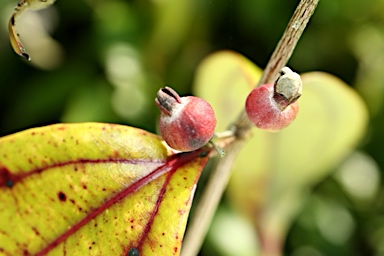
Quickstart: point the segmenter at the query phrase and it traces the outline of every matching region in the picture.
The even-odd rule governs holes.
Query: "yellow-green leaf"
[[[159,137],[139,129],[118,125],[95,123],[61,124],[28,130],[0,139],[0,255],[126,255],[137,251],[142,255],[179,255],[187,218],[196,184],[208,157],[200,157],[199,152],[174,155],[164,147]]]
[[[276,241],[263,241],[273,237],[280,242],[287,226],[300,205],[310,186],[324,178],[333,168],[338,163],[355,147],[364,134],[368,119],[366,107],[359,95],[351,88],[339,79],[329,74],[318,72],[313,72],[302,75],[303,85],[303,91],[302,96],[299,100],[299,112],[297,117],[290,126],[277,133],[269,133],[262,130],[254,129],[253,137],[247,142],[237,158],[234,169],[234,173],[230,181],[228,194],[234,205],[252,219],[262,235],[262,244]],[[208,57],[202,64],[197,75],[196,92],[211,103],[219,119],[225,117],[225,125],[229,124],[244,107],[246,96],[254,86],[260,74],[257,67],[247,61],[240,54],[225,52],[219,52]],[[227,102],[227,108],[223,107]]]

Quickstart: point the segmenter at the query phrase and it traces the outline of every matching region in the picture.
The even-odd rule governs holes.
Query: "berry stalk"
[[[244,110],[234,124],[235,140],[226,147],[226,156],[219,159],[216,166],[212,171],[200,201],[197,204],[195,213],[192,217],[183,241],[181,256],[193,256],[197,255],[202,244],[210,223],[221,197],[230,177],[233,163],[238,153],[241,149],[245,138],[249,136],[252,126]],[[319,0],[301,0],[296,9],[290,21],[287,26],[285,31],[269,61],[265,69],[262,77],[258,85],[274,82],[278,76],[278,73],[286,64],[291,56],[296,45],[305,28],[318,4]],[[266,251],[263,247],[261,251]]]

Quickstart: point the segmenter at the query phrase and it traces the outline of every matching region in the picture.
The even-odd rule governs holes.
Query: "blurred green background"
[[[29,128],[59,122],[78,122],[95,121],[119,123],[139,127],[155,133],[158,111],[153,103],[157,90],[165,85],[170,85],[182,95],[191,93],[195,70],[200,61],[210,53],[223,49],[235,50],[249,58],[260,67],[264,67],[268,60],[298,2],[283,0],[112,0],[57,1],[50,9],[23,14],[17,22],[17,29],[32,59],[31,64],[24,61],[12,51],[8,37],[7,25],[17,1],[2,0],[0,6],[0,137]],[[369,109],[371,119],[367,133],[358,150],[313,189],[313,193],[293,224],[284,246],[284,255],[384,255],[384,191],[381,185],[384,162],[384,123],[383,119],[384,77],[384,0],[357,1],[353,0],[322,0],[288,64],[299,73],[310,71],[325,71],[337,76],[356,89],[363,97]],[[200,255],[236,255],[219,248],[217,244],[207,238]],[[228,203],[224,198],[219,216],[227,215]],[[345,177],[346,170],[355,169],[354,175]],[[336,222],[334,217],[338,215],[345,222]],[[359,182],[366,184],[360,189],[355,186]],[[245,240],[250,238],[243,232]]]

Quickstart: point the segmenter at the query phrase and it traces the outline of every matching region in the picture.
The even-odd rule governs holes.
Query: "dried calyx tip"
[[[173,107],[175,103],[181,103],[181,101],[180,97],[177,93],[176,91],[169,87],[166,87],[161,89],[157,92],[157,96],[155,100],[156,105],[161,109],[164,114],[170,115],[172,111]]]
[[[274,85],[274,95],[273,97],[278,105],[282,110],[286,108],[289,105],[293,103],[301,96],[302,92],[302,82],[299,74],[295,73],[289,67],[285,67],[281,69],[280,74]]]

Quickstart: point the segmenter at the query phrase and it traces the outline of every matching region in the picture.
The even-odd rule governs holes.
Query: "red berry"
[[[280,71],[280,76],[275,83],[265,84],[254,89],[247,97],[245,108],[248,117],[258,128],[273,131],[277,131],[282,129],[289,125],[296,117],[298,110],[297,100],[301,95],[302,87],[302,83],[299,75],[286,67]]]
[[[155,101],[161,112],[159,120],[159,129],[162,136],[166,143],[172,148],[181,151],[193,151],[203,146],[212,138],[216,124],[216,120],[213,109],[208,102],[200,98],[191,96],[181,97],[172,89],[168,87],[159,90]]]

